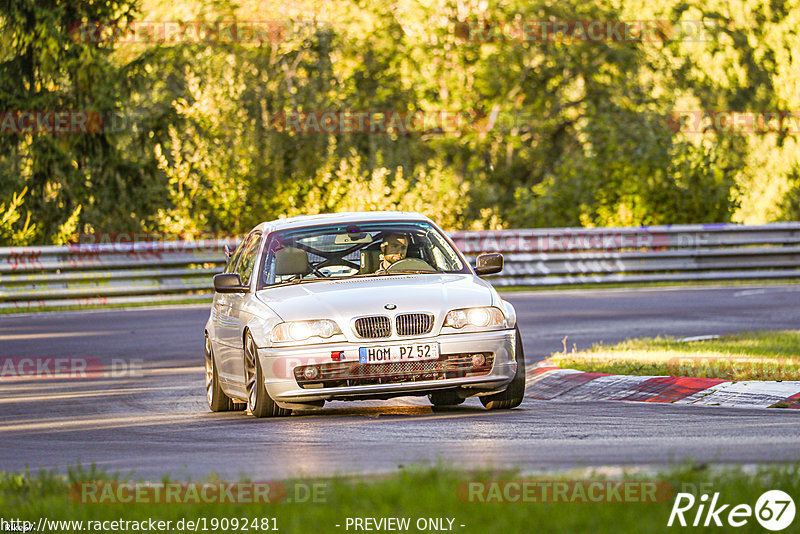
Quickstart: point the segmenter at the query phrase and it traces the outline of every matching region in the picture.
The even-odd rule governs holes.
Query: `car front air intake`
[[[355,330],[358,336],[362,338],[385,338],[391,336],[391,322],[389,318],[385,316],[370,316],[368,317],[362,317],[355,320]]]
[[[430,314],[418,313],[411,313],[398,315],[395,320],[396,327],[396,331],[399,336],[416,336],[430,333],[433,327],[434,320],[434,316]]]

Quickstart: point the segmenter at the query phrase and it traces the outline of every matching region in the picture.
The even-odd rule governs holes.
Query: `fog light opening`
[[[316,366],[309,366],[304,369],[303,374],[304,378],[311,380],[316,379],[319,373],[318,370]]]
[[[486,359],[483,353],[472,354],[472,363],[473,367],[481,367],[485,365],[486,363]]]

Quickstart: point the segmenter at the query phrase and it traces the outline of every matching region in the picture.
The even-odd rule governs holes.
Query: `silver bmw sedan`
[[[214,277],[215,296],[205,330],[205,360],[207,396],[211,411],[246,409],[256,417],[287,416],[295,409],[318,408],[329,400],[387,399],[400,396],[427,396],[434,406],[457,405],[476,395],[487,409],[510,409],[522,403],[525,386],[524,356],[514,308],[479,276],[500,272],[504,264],[501,254],[480,254],[473,268],[437,225],[421,214],[406,212],[363,212],[294,217],[263,223],[253,229],[229,257],[224,272]]]

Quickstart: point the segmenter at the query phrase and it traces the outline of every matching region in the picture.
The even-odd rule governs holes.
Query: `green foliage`
[[[534,529],[554,534],[640,532],[671,532],[667,524],[677,493],[688,492],[699,496],[698,491],[719,493],[718,509],[726,503],[754,505],[766,490],[781,490],[793,496],[800,490],[800,467],[796,464],[710,468],[706,465],[690,463],[659,472],[635,467],[622,471],[603,467],[535,473],[507,469],[461,470],[446,466],[414,465],[369,478],[340,476],[323,479],[280,480],[290,499],[266,504],[224,501],[207,503],[188,497],[185,503],[168,502],[154,505],[138,498],[126,504],[110,498],[100,503],[82,503],[78,494],[70,492],[72,484],[82,482],[112,484],[121,480],[95,472],[72,473],[67,477],[51,473],[28,474],[0,473],[0,512],[4,517],[17,518],[36,524],[42,518],[52,521],[81,521],[85,532],[89,521],[140,521],[172,521],[173,530],[179,520],[202,520],[210,527],[224,517],[226,523],[243,519],[276,518],[277,530],[292,532],[333,532],[335,523],[344,525],[347,518],[374,517],[411,518],[411,532],[420,518],[450,518],[454,528],[469,532],[527,533]],[[598,492],[599,501],[587,490],[588,484],[607,481],[618,491]],[[755,518],[751,517],[736,532],[765,532]],[[724,530],[713,525],[692,529],[703,533]],[[319,498],[298,502],[294,495],[309,495]],[[657,490],[647,493],[642,483],[649,483]],[[213,485],[221,482],[212,475],[206,480]],[[685,515],[690,523],[697,506]],[[725,522],[729,508],[720,514],[720,521]],[[149,484],[174,482],[167,478]],[[557,487],[565,489],[560,494],[552,490]],[[79,531],[77,525],[64,531]],[[193,481],[201,489],[204,481]]]
[[[96,133],[4,133],[0,138],[0,194],[28,189],[27,207],[36,223],[36,242],[56,242],[60,236],[60,228],[66,223],[79,229],[86,226],[105,231],[135,229],[140,223],[135,213],[150,210],[147,180],[154,177],[146,171],[149,160],[141,153],[123,153],[110,132],[104,130]],[[111,46],[82,41],[69,31],[72,25],[80,21],[98,21],[123,22],[133,17],[133,3],[127,0],[80,1],[60,0],[43,5],[25,0],[13,0],[0,4],[0,33],[4,45],[0,65],[0,110],[31,111],[35,112],[88,111],[106,116],[128,104],[124,93],[125,71],[110,62]],[[68,221],[77,212],[78,221]]]
[[[800,376],[800,363],[796,348],[800,342],[800,331],[778,331],[752,332],[723,336],[717,339],[708,339],[685,342],[669,337],[629,339],[611,346],[595,345],[590,350],[554,353],[549,360],[553,365],[590,372],[631,375],[660,376],[685,376],[715,378],[730,380],[797,380]]]
[[[77,230],[80,214],[82,210],[82,206],[78,205],[73,212],[65,222],[59,226],[57,232],[53,235],[52,239],[53,245],[65,245],[70,243]]]
[[[17,246],[30,244],[36,232],[36,226],[30,222],[31,216],[30,212],[27,213],[22,224],[18,224],[22,216],[20,212],[27,189],[25,187],[20,193],[14,194],[4,202],[0,202],[0,245],[5,246],[15,245]]]
[[[699,39],[678,39],[666,42],[650,60],[657,68],[659,85],[674,101],[674,109],[732,111],[749,114],[772,110],[796,110],[800,104],[800,94],[797,90],[800,73],[797,62],[800,57],[800,42],[797,38],[797,15],[800,4],[797,0],[774,2],[768,0],[704,1],[669,0],[637,8],[637,2],[626,2],[624,10],[633,18],[697,21],[705,28]],[[693,143],[713,150],[715,167],[736,183],[731,192],[736,201],[731,205],[731,218],[737,222],[760,223],[791,217],[781,209],[781,199],[788,189],[791,172],[798,162],[798,129],[785,124],[769,133],[720,134],[712,131],[684,136]]]
[[[517,190],[518,207],[512,216],[524,226],[624,226],[728,221],[735,203],[731,191],[736,185],[715,163],[716,156],[712,151],[683,142],[674,142],[664,127],[654,121],[642,124],[641,116],[627,113],[624,118],[629,127],[623,130],[614,127],[617,121],[590,124],[586,127],[587,138],[594,140],[585,153],[575,154],[561,163],[550,176],[532,188]]]
[[[354,154],[340,160],[339,167],[332,172],[326,170],[322,176],[315,180],[316,187],[310,191],[303,204],[288,210],[287,215],[309,214],[366,210],[399,210],[426,213],[440,225],[451,228],[462,226],[464,222],[464,215],[468,208],[468,185],[449,170],[437,168],[435,161],[428,168],[422,167],[409,173],[400,166],[393,170],[383,167],[370,169],[364,165],[360,157]]]
[[[10,198],[27,188],[26,208],[36,224],[6,242],[59,243],[75,232],[146,230],[190,237],[205,232],[240,234],[261,221],[290,214],[363,209],[413,209],[430,214],[448,229],[489,227],[630,225],[797,219],[795,173],[798,153],[796,132],[721,135],[715,132],[692,134],[671,130],[667,118],[677,110],[747,110],[798,109],[796,0],[781,5],[766,0],[637,2],[520,0],[464,3],[453,0],[325,4],[323,13],[315,5],[269,9],[227,1],[59,0],[45,6],[14,0],[0,4],[0,110],[92,110],[107,118],[102,132],[74,135],[18,133],[0,135],[0,198]],[[82,42],[67,30],[79,21],[147,20],[285,20],[287,30],[278,41],[204,44],[178,43]],[[704,39],[603,41],[513,40],[481,37],[479,20],[490,28],[511,20],[699,20],[707,27]],[[457,114],[463,120],[455,130],[442,133],[303,133],[279,128],[281,115],[293,111],[384,111]]]
[[[788,179],[790,187],[782,199],[780,204],[781,212],[781,219],[788,221],[800,221],[800,164],[792,169]]]

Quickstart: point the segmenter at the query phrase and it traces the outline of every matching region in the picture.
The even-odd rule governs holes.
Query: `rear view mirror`
[[[372,243],[372,236],[368,233],[348,233],[346,234],[340,234],[335,237],[335,244],[341,244],[343,245],[361,243]]]
[[[502,271],[504,264],[504,260],[502,254],[496,253],[491,253],[487,254],[482,254],[477,257],[476,261],[475,272],[480,276],[498,273]]]
[[[217,293],[239,293],[248,291],[249,287],[242,284],[241,280],[238,274],[234,273],[222,273],[214,276],[214,288]]]

